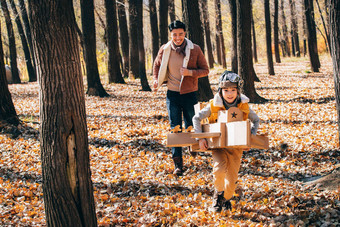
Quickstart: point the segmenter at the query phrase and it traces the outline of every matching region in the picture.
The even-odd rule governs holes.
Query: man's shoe
[[[225,202],[224,193],[224,191],[218,192],[215,191],[213,198],[214,202],[213,200],[213,204],[211,210],[211,211],[216,212],[221,212],[223,206]]]
[[[174,157],[173,159],[175,167],[175,169],[173,173],[174,175],[181,176],[183,175],[183,161],[182,157]]]
[[[227,210],[232,210],[232,206],[230,200],[226,200],[224,203],[224,206],[223,207]]]

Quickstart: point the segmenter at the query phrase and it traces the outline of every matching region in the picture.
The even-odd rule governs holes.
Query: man
[[[209,72],[209,68],[204,55],[199,46],[191,42],[189,39],[185,38],[186,32],[186,27],[183,22],[176,20],[169,25],[171,40],[161,47],[155,60],[153,69],[154,81],[153,87],[156,91],[162,84],[166,84],[168,89],[166,100],[171,129],[178,125],[182,126],[182,114],[184,118],[185,128],[192,126],[192,118],[194,115],[194,106],[197,102],[196,92],[198,89],[198,78],[207,76]],[[174,174],[180,177],[183,173],[182,147],[176,147],[172,149],[172,156],[175,167]]]

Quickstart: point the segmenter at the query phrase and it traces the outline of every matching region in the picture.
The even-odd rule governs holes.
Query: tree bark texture
[[[320,64],[317,46],[316,25],[315,26],[314,13],[313,0],[304,0],[305,10],[306,21],[307,29],[308,49],[311,67],[313,72],[319,72]]]
[[[304,57],[307,53],[307,32],[306,17],[304,12],[303,17],[303,51]]]
[[[200,13],[198,5],[198,0],[184,0],[183,2],[185,6],[187,12],[188,18],[187,17],[188,21],[187,28],[188,26],[189,39],[194,43],[200,46],[203,52],[204,50],[204,44],[203,29],[201,25],[202,25],[200,17]],[[206,101],[210,100],[213,96],[208,76],[201,78],[198,79],[198,100],[201,101]]]
[[[237,16],[236,1],[234,0],[229,0],[229,4],[231,17],[231,21],[232,25],[231,30],[232,45],[231,52],[231,61],[232,71],[236,73],[238,73],[237,51]]]
[[[273,27],[274,33],[274,43],[275,55],[275,59],[276,63],[281,63],[280,55],[279,44],[279,37],[278,20],[278,0],[274,0],[274,23]]]
[[[82,32],[83,41],[83,45],[86,70],[87,86],[88,86],[87,91],[88,95],[98,96],[102,97],[109,96],[102,85],[99,74],[98,67],[96,52],[96,34],[95,25],[94,8],[94,4],[93,0],[81,0],[80,2],[81,8]]]
[[[17,115],[12,99],[11,95],[9,91],[8,86],[5,69],[4,57],[3,50],[1,34],[1,23],[0,26],[0,120],[14,125],[18,125],[20,122]]]
[[[271,32],[271,26],[270,13],[270,9],[269,0],[264,0],[264,5],[266,30],[266,43],[267,63],[268,71],[269,75],[275,75],[273,63],[272,53],[272,49]]]
[[[217,49],[217,53],[218,51],[220,52],[221,62],[219,62],[222,66],[222,67],[226,69],[227,65],[226,64],[226,58],[224,41],[222,25],[221,7],[221,3],[220,0],[215,0],[215,4],[216,20],[216,34],[218,37],[215,42],[219,42],[219,49]]]
[[[15,36],[12,23],[11,20],[9,11],[7,5],[6,0],[0,0],[1,8],[3,12],[4,18],[5,16],[5,21],[7,29],[8,39],[9,43],[10,59],[11,72],[12,74],[13,83],[21,83],[21,78],[20,80],[19,72],[17,64],[17,54],[16,47]]]
[[[238,72],[240,76],[244,81],[242,89],[244,94],[249,97],[251,102],[262,102],[266,100],[259,96],[256,91],[254,86],[255,72],[253,66],[251,51],[251,2],[248,0],[236,0],[237,12],[237,46],[238,54],[237,52],[238,60]]]
[[[138,47],[137,26],[137,11],[135,1],[137,0],[133,0],[129,1],[129,65],[130,69],[129,72],[133,78],[137,78],[139,73],[139,58]]]
[[[301,56],[300,51],[299,41],[298,28],[297,22],[296,11],[295,0],[289,0],[290,4],[291,14],[291,21],[293,36],[295,51],[296,58]]]
[[[108,44],[107,42],[108,50],[108,73],[109,83],[118,83],[125,84],[120,68],[120,60],[121,58],[119,48],[118,32],[117,19],[116,0],[105,0],[106,14],[107,34],[107,38]]]
[[[138,43],[139,63],[139,75],[141,82],[143,92],[144,91],[151,91],[151,89],[148,83],[145,66],[145,54],[143,32],[143,0],[138,0],[134,3],[136,3],[137,15],[137,29]]]
[[[160,45],[162,45],[168,42],[168,0],[160,0],[159,3],[159,21],[160,39]]]
[[[210,24],[209,20],[208,9],[207,0],[200,0],[201,4],[201,9],[203,16],[203,20],[205,35],[205,39],[206,47],[208,58],[209,67],[212,68],[214,67],[214,60],[212,48],[211,39]]]
[[[340,140],[340,2],[337,0],[329,0],[328,4],[329,10],[330,37],[331,53],[333,64],[334,80],[334,84],[336,101],[336,105],[338,120],[338,130],[339,142]]]
[[[287,23],[286,24],[286,19],[284,11],[284,0],[281,0],[280,8],[281,13],[282,27],[283,40],[284,42],[285,50],[289,58],[291,56],[290,45],[288,34]]]
[[[157,57],[158,51],[160,47],[159,42],[159,33],[158,26],[157,11],[156,4],[155,0],[149,0],[149,9],[150,23],[152,38],[152,51],[153,61],[152,61],[153,63],[156,57]]]
[[[122,69],[124,77],[128,77],[129,73],[129,36],[128,29],[126,12],[125,1],[123,1],[117,3],[118,13],[119,22],[120,42],[120,46],[122,50],[123,65]]]
[[[40,136],[43,183],[43,193],[47,226],[97,226],[90,167],[84,93],[83,79],[81,73],[81,68],[75,18],[72,1],[64,0],[30,0],[29,5],[32,22],[32,37],[34,41],[34,48],[37,58],[37,68],[40,90]]]
[[[27,41],[22,24],[17,10],[16,7],[14,0],[10,0],[10,4],[15,18],[15,23],[16,21],[18,31],[21,41],[24,54],[25,58],[26,65],[29,78],[29,82],[33,82],[37,81],[36,73],[34,68],[32,62],[31,56]]]
[[[168,0],[169,5],[168,6],[170,21],[172,22],[176,20],[175,5],[175,1],[173,0]]]

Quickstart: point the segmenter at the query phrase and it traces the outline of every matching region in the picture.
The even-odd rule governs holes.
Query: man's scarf
[[[185,48],[187,43],[186,44],[186,40],[184,40],[182,44],[179,46],[175,45],[174,42],[171,42],[171,48],[177,52],[175,53],[182,54],[184,56],[186,56],[185,52]]]

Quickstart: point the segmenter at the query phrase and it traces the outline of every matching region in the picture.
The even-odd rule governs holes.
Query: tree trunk
[[[316,0],[317,5],[320,15],[322,22],[325,32],[327,40],[327,46],[330,47],[330,39],[329,32],[329,28],[330,27],[326,26],[325,19],[324,19],[322,11],[318,0]],[[326,14],[328,14],[327,11],[326,9]]]
[[[203,20],[205,35],[205,39],[206,47],[208,58],[209,67],[212,68],[214,67],[214,59],[212,49],[211,39],[210,34],[210,25],[209,20],[208,9],[207,0],[200,0],[201,5],[201,9],[203,16]]]
[[[6,0],[0,0],[1,8],[3,12],[5,19],[7,30],[9,43],[10,59],[11,72],[12,74],[13,83],[21,83],[21,79],[20,79],[18,67],[17,62],[17,53],[16,49],[15,36],[12,23],[11,20],[9,11],[7,5]]]
[[[118,13],[119,22],[120,42],[120,46],[122,50],[123,65],[122,69],[124,76],[124,77],[128,77],[129,73],[129,40],[128,27],[127,22],[125,5],[125,1],[122,1],[122,3],[118,2],[117,1]]]
[[[151,91],[151,89],[148,83],[145,66],[145,51],[144,47],[143,28],[143,0],[138,0],[134,1],[129,1],[131,2],[130,4],[134,3],[136,4],[137,14],[137,29],[138,43],[139,63],[139,75],[141,82],[142,87],[142,91]]]
[[[288,34],[287,23],[286,24],[286,19],[284,11],[284,0],[281,0],[281,12],[282,28],[283,37],[285,48],[285,50],[289,58],[291,56],[290,45]]]
[[[118,83],[125,84],[120,68],[120,60],[121,58],[119,48],[118,32],[117,19],[116,0],[105,0],[106,15],[107,33],[107,38],[108,44],[107,42],[108,50],[108,73],[109,83]]]
[[[258,61],[257,51],[256,36],[254,23],[254,19],[252,9],[251,11],[251,22],[252,38],[252,46],[253,44],[252,48],[254,61],[257,63]]]
[[[278,20],[278,0],[274,0],[274,6],[275,10],[274,15],[274,41],[275,55],[275,59],[276,63],[281,63],[280,55],[279,44],[279,37]]]
[[[265,21],[266,33],[266,43],[267,61],[268,71],[269,75],[275,75],[273,63],[272,52],[272,48],[271,43],[272,45],[271,38],[271,28],[270,13],[270,9],[269,0],[264,0]]]
[[[36,54],[38,65],[40,93],[40,117],[41,155],[43,182],[43,193],[47,226],[97,226],[90,167],[84,93],[83,79],[81,73],[81,68],[73,5],[71,0],[30,0],[29,5],[32,22],[32,37],[34,41],[34,49]]]
[[[319,72],[320,64],[317,46],[316,25],[315,26],[314,13],[313,0],[304,0],[305,12],[307,28],[308,44],[308,49],[311,67],[313,72]]]
[[[329,10],[330,37],[331,53],[333,64],[334,80],[334,84],[336,101],[336,105],[338,121],[338,136],[340,141],[340,2],[337,0],[329,0],[328,4]]]
[[[139,76],[139,58],[138,47],[137,26],[137,9],[135,8],[135,4],[132,4],[130,0],[129,3],[129,64],[130,68],[129,72],[133,78],[138,78]],[[137,0],[132,0],[135,1]]]
[[[238,72],[244,82],[242,89],[245,95],[249,97],[251,102],[262,102],[267,101],[258,95],[255,89],[254,83],[255,73],[253,66],[252,55],[250,55],[251,51],[251,4],[249,0],[236,0],[237,12],[237,46],[238,54],[237,52],[238,60]]]
[[[81,14],[82,26],[83,34],[82,32],[83,44],[83,48],[85,61],[87,82],[87,94],[90,95],[102,97],[109,96],[109,94],[105,90],[101,83],[98,68],[96,53],[96,32],[95,27],[94,8],[94,4],[93,0],[80,0],[81,10]]]
[[[295,58],[296,54],[295,47],[294,36],[292,28],[291,31],[291,42],[292,50],[292,54]]]
[[[169,9],[168,7],[170,20],[172,22],[176,20],[175,5],[175,1],[171,0],[167,2],[170,4],[168,5]]]
[[[303,17],[303,51],[304,57],[307,53],[307,32],[306,17],[304,12]]]
[[[155,62],[154,61],[157,56],[159,48],[159,38],[158,25],[157,14],[157,10],[155,0],[149,0],[149,7],[150,23],[152,38],[152,51],[153,61],[151,62]]]
[[[298,33],[298,29],[296,13],[295,0],[289,0],[290,4],[291,14],[291,20],[293,35],[295,51],[296,56],[299,57],[301,56],[300,53],[299,38]]]
[[[18,125],[20,122],[17,115],[12,99],[11,95],[9,91],[8,86],[6,75],[5,67],[3,50],[1,34],[1,23],[0,26],[0,121],[4,121],[11,124],[16,125]]]
[[[159,21],[160,37],[160,41],[161,41],[160,45],[162,45],[168,42],[168,0],[160,0],[159,7]]]
[[[188,17],[188,21],[187,28],[188,26],[189,39],[194,43],[200,46],[203,52],[204,50],[204,42],[203,31],[198,4],[198,0],[184,0],[184,6],[185,6]],[[210,100],[213,96],[213,93],[211,89],[209,79],[207,75],[206,77],[200,78],[199,77],[198,84],[198,100],[201,101],[206,101]]]
[[[29,82],[33,82],[37,81],[36,73],[34,68],[33,67],[30,52],[27,41],[22,24],[17,10],[15,5],[14,0],[10,0],[10,4],[14,15],[15,17],[15,21],[17,25],[18,32],[21,40],[23,50],[25,58],[26,65],[29,78]]]
[[[237,16],[236,1],[234,0],[229,0],[229,4],[231,17],[231,21],[232,25],[231,30],[232,45],[231,52],[231,61],[232,71],[236,73],[238,73],[237,51]]]
[[[227,65],[226,64],[226,60],[225,49],[223,33],[222,24],[221,9],[221,5],[220,0],[215,0],[215,4],[216,20],[216,33],[218,37],[219,38],[215,41],[217,42],[218,40],[220,49],[217,49],[220,53],[222,67],[226,69]]]

